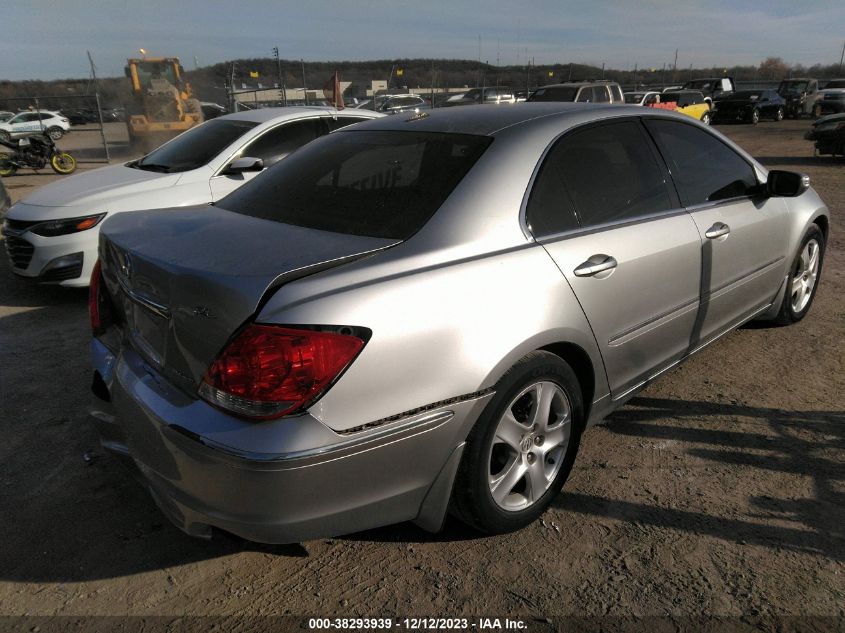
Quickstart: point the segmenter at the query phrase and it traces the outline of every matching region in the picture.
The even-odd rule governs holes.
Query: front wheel
[[[760,118],[760,114],[759,110],[755,108],[752,112],[750,118],[750,123],[753,125],[757,125],[759,122]]]
[[[16,173],[17,167],[9,161],[10,157],[8,153],[0,153],[0,177],[5,177],[10,176]]]
[[[0,141],[5,142],[9,142],[11,137],[10,136],[9,132],[8,132],[4,130],[0,130]]]
[[[543,513],[558,494],[572,467],[577,453],[583,422],[583,405],[579,382],[572,369],[556,355],[538,350],[524,357],[497,382],[496,391],[470,434],[454,485],[451,509],[462,521],[482,532],[491,534],[509,532],[528,525]]]
[[[47,134],[53,141],[58,140],[62,138],[64,134],[64,130],[59,127],[55,126],[47,129]]]
[[[75,159],[69,154],[65,152],[57,152],[51,156],[50,165],[55,172],[61,174],[71,174],[76,170],[77,164]]]
[[[806,233],[799,247],[791,268],[781,309],[775,321],[782,325],[788,325],[799,321],[804,318],[809,311],[816,293],[821,271],[825,249],[825,241],[823,233],[815,223]]]
[[[701,117],[700,116],[700,121],[705,125],[710,125],[712,120],[711,114],[708,110],[708,112],[703,113]]]

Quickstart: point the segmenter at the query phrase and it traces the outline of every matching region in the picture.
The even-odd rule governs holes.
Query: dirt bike
[[[37,170],[44,168],[48,164],[58,174],[72,174],[76,169],[76,160],[68,152],[63,152],[57,148],[52,138],[45,134],[36,134],[16,140],[0,140],[0,144],[12,150],[12,152],[0,152],[0,176],[11,176],[20,168],[28,167]]]

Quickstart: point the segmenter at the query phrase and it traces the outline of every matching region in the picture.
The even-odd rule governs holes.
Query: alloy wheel
[[[791,290],[791,307],[794,313],[800,313],[805,309],[811,298],[816,284],[819,268],[819,244],[815,239],[811,239],[807,243],[801,253],[793,272]]]
[[[509,511],[521,511],[533,505],[547,492],[562,466],[571,435],[571,404],[565,392],[556,382],[542,381],[530,385],[521,391],[510,403],[498,421],[489,456],[488,485],[495,504],[502,509]]]

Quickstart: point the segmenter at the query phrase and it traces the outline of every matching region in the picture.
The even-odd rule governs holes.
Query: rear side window
[[[623,102],[623,95],[621,89],[619,85],[612,85],[611,89],[614,96],[614,101],[619,102]]]
[[[361,130],[329,135],[315,141],[221,200],[219,207],[247,215],[294,225],[340,233],[394,239],[406,239],[419,230],[439,208],[493,140],[489,137],[457,134]]]
[[[265,167],[269,167],[297,149],[326,132],[321,121],[318,117],[279,125],[266,132],[253,141],[240,152],[240,156],[259,158],[263,160]]]
[[[668,163],[684,205],[689,206],[736,197],[750,195],[758,184],[754,170],[742,157],[710,133],[687,124],[662,120],[650,120],[645,123],[656,139]]]
[[[539,173],[528,204],[527,217],[535,235],[547,235],[576,227],[575,222],[583,228],[634,219],[671,209],[675,206],[669,194],[664,171],[658,163],[650,141],[637,121],[627,121],[593,127],[564,136],[549,153]]]
[[[610,102],[610,96],[608,90],[605,86],[595,86],[593,89],[595,96],[595,102],[600,103]]]
[[[528,100],[534,102],[571,102],[575,100],[578,88],[571,86],[558,86],[556,87],[546,87],[537,89]]]

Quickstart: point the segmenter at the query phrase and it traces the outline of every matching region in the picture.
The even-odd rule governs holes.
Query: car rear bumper
[[[116,357],[96,338],[92,343],[95,372],[94,398],[90,413],[104,447],[130,460],[159,507],[177,527],[194,536],[209,536],[214,526],[251,540],[270,543],[286,543],[352,532],[413,519],[428,529],[438,529],[445,514],[455,470],[469,429],[491,394],[431,410],[348,436],[336,433],[310,415],[258,423],[237,419],[173,388],[130,349]]]

